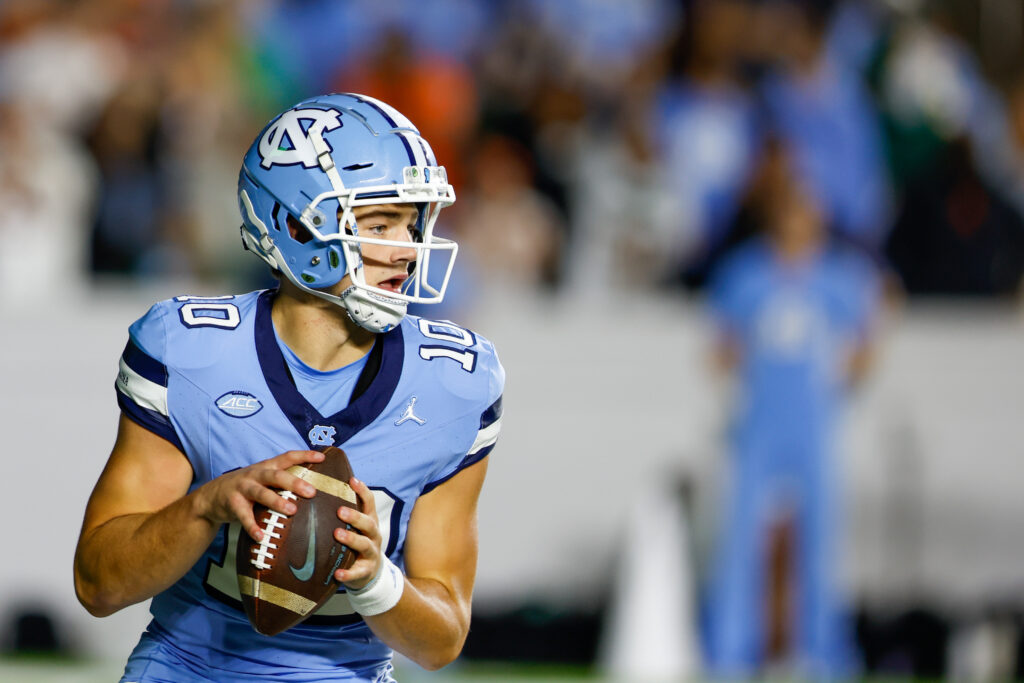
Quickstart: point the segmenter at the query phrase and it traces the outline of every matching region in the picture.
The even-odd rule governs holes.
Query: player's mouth
[[[401,289],[404,283],[408,278],[408,274],[400,274],[390,278],[379,282],[377,286],[382,289],[398,293]]]

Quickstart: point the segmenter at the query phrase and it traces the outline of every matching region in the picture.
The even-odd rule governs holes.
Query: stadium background
[[[665,676],[700,675],[700,587],[706,576],[732,386],[714,373],[704,284],[715,263],[751,230],[747,208],[765,139],[781,139],[801,161],[797,168],[833,216],[835,235],[872,257],[888,282],[875,367],[848,407],[841,449],[847,501],[842,562],[864,671],[873,676],[1005,680],[1024,673],[1021,422],[1024,324],[1019,300],[1024,248],[1024,13],[1017,0],[788,2],[728,0],[395,1],[6,0],[0,7],[0,402],[7,466],[4,563],[0,563],[0,680],[110,680],[147,620],[144,605],[96,621],[75,603],[69,568],[83,508],[113,437],[117,411],[110,388],[127,326],[154,300],[182,293],[218,294],[267,284],[258,262],[238,249],[234,184],[240,154],[270,115],[308,93],[337,90],[367,92],[394,104],[420,126],[451,175],[460,198],[442,227],[463,244],[451,298],[433,317],[452,317],[495,340],[509,373],[506,430],[494,455],[480,510],[481,554],[472,633],[461,661],[433,676],[402,666],[407,680],[614,676],[623,662],[661,648]],[[625,606],[649,607],[633,620]],[[624,561],[643,552],[640,568]]]

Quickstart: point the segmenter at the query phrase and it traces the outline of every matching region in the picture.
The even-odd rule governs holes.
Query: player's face
[[[417,256],[416,250],[412,247],[417,226],[418,211],[415,206],[408,204],[383,204],[354,207],[353,211],[360,236],[401,242],[404,246],[389,246],[366,243],[361,245],[366,284],[387,290],[398,292],[408,277],[409,265],[415,261]],[[350,285],[350,279],[348,275],[340,282],[342,291]]]

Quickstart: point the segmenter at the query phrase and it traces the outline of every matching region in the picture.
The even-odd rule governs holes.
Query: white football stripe
[[[483,448],[490,446],[496,443],[501,426],[501,417],[487,427],[479,431],[475,440],[469,451],[470,455],[474,454]]]
[[[120,374],[116,384],[118,389],[140,406],[157,412],[166,417],[168,416],[167,398],[168,392],[167,388],[149,380],[135,372],[122,358],[120,362]]]

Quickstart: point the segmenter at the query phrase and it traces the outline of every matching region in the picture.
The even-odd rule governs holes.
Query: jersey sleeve
[[[165,363],[166,339],[164,324],[165,309],[157,303],[141,318],[130,326],[128,340],[119,362],[119,371],[115,386],[119,406],[124,415],[144,428],[165,439],[184,452],[184,447],[170,419],[168,407],[168,369]]]
[[[473,413],[473,440],[463,452],[459,452],[423,489],[423,493],[427,493],[454,476],[467,467],[480,461],[490,453],[496,444],[501,429],[503,409],[502,402],[505,378],[505,371],[492,344],[488,340],[478,337],[482,352],[476,356],[483,361],[478,366],[477,372],[482,372],[481,385],[487,386],[482,399],[477,405],[479,409]]]

